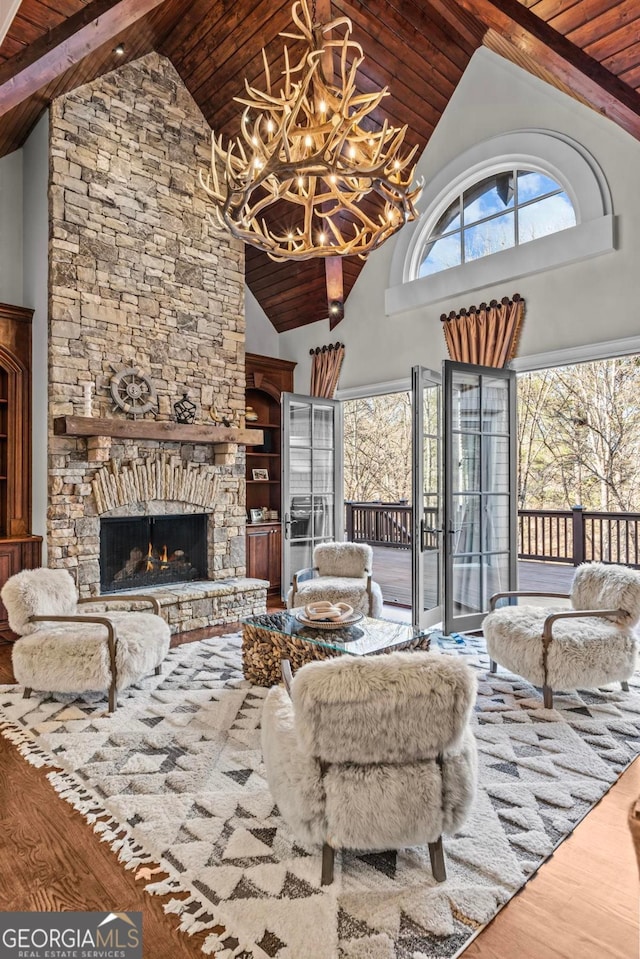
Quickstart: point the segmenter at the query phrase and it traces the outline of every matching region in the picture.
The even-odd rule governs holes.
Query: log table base
[[[364,627],[350,627],[363,637],[352,643],[347,630],[331,632],[295,627],[291,635],[284,632],[294,618],[289,613],[275,613],[251,618],[243,622],[242,658],[244,675],[252,684],[267,687],[277,684],[281,681],[281,660],[288,660],[293,672],[307,663],[347,654],[360,655],[371,655],[394,651],[429,650],[430,638],[427,634],[414,635],[412,629],[404,625],[381,620],[367,619],[363,621]],[[305,633],[313,637],[313,641],[305,637]]]

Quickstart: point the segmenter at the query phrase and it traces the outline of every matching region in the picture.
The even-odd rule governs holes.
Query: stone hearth
[[[265,612],[267,582],[259,579],[242,578],[228,581],[184,583],[166,587],[155,587],[151,590],[145,590],[159,600],[164,617],[169,624],[172,634],[221,625],[236,624],[245,617],[259,615]],[[122,590],[117,596],[126,597],[128,591]]]

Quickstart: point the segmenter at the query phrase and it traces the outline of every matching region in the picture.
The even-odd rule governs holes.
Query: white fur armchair
[[[495,672],[498,664],[543,688],[544,706],[553,707],[553,691],[597,686],[619,681],[624,691],[636,667],[637,655],[637,639],[635,628],[640,620],[640,572],[627,567],[593,563],[579,566],[575,574],[570,594],[526,592],[519,591],[495,594],[490,601],[491,611],[483,621],[483,629],[491,664],[491,672]],[[506,606],[495,610],[496,602],[502,598],[527,596],[571,599],[571,610],[558,607]]]
[[[276,804],[300,843],[323,846],[322,884],[332,882],[334,850],[342,847],[370,851],[428,843],[434,876],[439,882],[446,878],[441,834],[455,832],[465,820],[475,794],[477,757],[475,741],[468,724],[475,699],[476,681],[468,665],[457,658],[422,652],[398,653],[362,658],[347,656],[306,665],[297,672],[291,686],[291,699],[284,688],[273,687],[267,696],[262,719],[262,746],[268,781]]]
[[[372,580],[372,570],[373,550],[368,544],[344,542],[339,543],[331,542],[316,546],[313,555],[314,567],[294,573],[293,584],[288,593],[287,604],[288,609],[300,607],[322,600],[327,600],[334,603],[344,602],[350,605],[357,611],[371,617],[381,617],[383,600],[379,585]]]
[[[145,596],[114,596],[78,599],[75,585],[68,571],[39,568],[21,572],[9,578],[2,589],[1,598],[7,610],[11,629],[20,636],[13,647],[12,662],[16,681],[25,686],[24,696],[28,699],[33,689],[60,692],[80,692],[109,689],[109,712],[116,708],[116,693],[152,671],[159,673],[161,664],[169,648],[170,629],[160,614],[160,606],[156,598]],[[143,602],[152,604],[154,612],[102,612],[84,615],[77,610],[80,605]]]

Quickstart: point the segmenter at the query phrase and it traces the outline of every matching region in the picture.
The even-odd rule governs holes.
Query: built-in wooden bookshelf
[[[31,334],[32,310],[0,303],[0,589],[10,576],[25,568],[32,568],[41,564],[41,537],[31,535],[31,492],[32,480],[31,457]],[[0,636],[11,638],[6,610],[0,602]]]
[[[293,371],[296,363],[255,354],[246,354],[246,403],[254,412],[258,419],[246,421],[247,428],[263,430],[263,444],[247,449],[246,459],[247,537],[247,575],[268,580],[270,594],[279,593],[281,581],[281,469],[282,431],[280,398],[282,393],[293,391]],[[277,514],[277,519],[266,519],[261,522],[251,522],[252,510],[260,510]],[[267,479],[254,478],[256,470],[263,475],[266,470]]]

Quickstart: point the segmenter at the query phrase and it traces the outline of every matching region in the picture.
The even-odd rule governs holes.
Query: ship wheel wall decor
[[[157,405],[157,398],[156,391],[149,377],[135,367],[124,367],[115,370],[110,382],[111,395],[114,401],[114,411],[119,409],[130,415],[135,419],[155,409]]]

